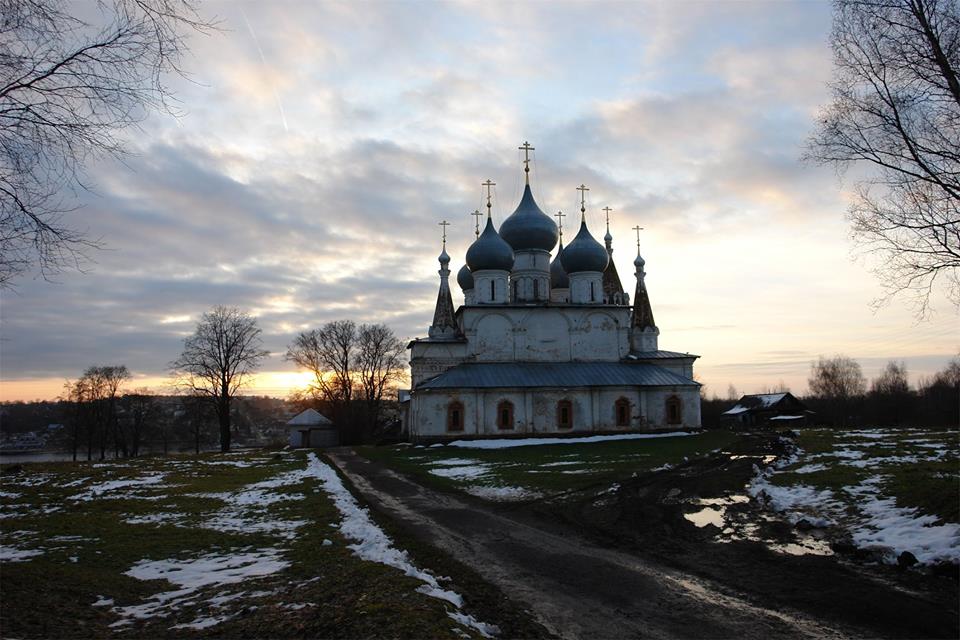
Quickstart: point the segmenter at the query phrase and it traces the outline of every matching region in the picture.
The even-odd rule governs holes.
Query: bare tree
[[[349,320],[327,322],[323,327],[301,332],[288,347],[285,359],[312,373],[314,378],[310,386],[310,394],[338,406],[348,405],[352,400],[358,363],[358,332],[356,324]]]
[[[850,210],[852,233],[866,251],[877,254],[876,274],[888,292],[884,300],[900,293],[915,294],[921,316],[927,312],[934,284],[941,279],[952,302],[960,307],[960,78],[960,14],[956,0],[834,0],[835,13],[832,42],[835,71],[832,102],[822,111],[818,130],[809,145],[808,157],[844,169],[853,164],[867,165],[869,177],[857,184],[857,197]]]
[[[100,460],[105,458],[109,435],[113,437],[116,457],[121,447],[126,455],[126,444],[121,442],[122,438],[118,427],[116,402],[120,388],[130,377],[127,367],[122,365],[89,366],[79,379],[65,384],[64,398],[73,404],[73,456],[75,461],[81,428],[85,433],[87,441],[87,460],[92,459],[95,439],[99,446]]]
[[[812,364],[810,377],[808,382],[811,393],[819,397],[829,403],[833,409],[835,422],[841,425],[845,424],[853,400],[863,396],[866,389],[866,382],[859,363],[847,356],[837,355],[832,358],[819,358],[818,362]]]
[[[150,393],[149,389],[141,388],[135,390],[131,393],[123,396],[122,401],[127,425],[129,429],[129,455],[134,458],[139,455],[144,436],[150,424],[157,422],[158,415],[158,409],[155,398]],[[164,447],[164,453],[166,453],[166,437],[163,433]]]
[[[378,425],[380,415],[380,407],[385,390],[390,383],[402,379],[405,374],[405,365],[403,357],[405,345],[386,324],[364,324],[359,327],[357,334],[357,365],[360,384],[364,399],[368,405],[368,413],[372,426]]]
[[[171,365],[175,387],[208,399],[214,405],[219,425],[221,451],[229,451],[231,442],[231,401],[249,380],[269,352],[261,349],[261,331],[258,327],[255,318],[235,307],[218,306],[203,315],[193,335],[185,339],[183,352]]]
[[[96,24],[90,24],[73,15],[75,7],[65,0],[0,0],[0,286],[10,286],[12,279],[35,266],[44,277],[83,262],[84,251],[100,244],[63,218],[74,209],[75,191],[85,188],[84,165],[98,157],[123,154],[124,146],[119,132],[142,121],[151,110],[175,111],[172,95],[163,80],[171,73],[183,75],[180,62],[186,50],[185,32],[207,32],[215,25],[200,18],[191,0],[102,0],[90,6],[99,12]]]

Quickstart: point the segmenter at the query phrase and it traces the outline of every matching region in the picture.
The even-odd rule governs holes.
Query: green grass
[[[833,491],[840,500],[846,500],[854,511],[858,499],[845,493],[844,488],[853,487],[871,478],[879,476],[882,495],[895,498],[898,507],[915,508],[922,514],[933,515],[943,522],[960,523],[960,443],[957,431],[938,429],[893,429],[875,432],[882,437],[872,437],[856,430],[809,429],[800,432],[798,443],[805,453],[799,461],[773,476],[770,482],[783,486],[802,484]],[[811,464],[821,464],[825,469],[809,473],[794,473],[798,469]],[[860,457],[851,457],[844,452],[860,453]]]
[[[356,450],[363,456],[383,463],[401,472],[413,475],[426,484],[442,489],[465,490],[477,487],[519,487],[531,496],[556,494],[610,482],[668,464],[674,465],[691,458],[730,446],[739,436],[727,431],[710,431],[690,436],[629,440],[614,440],[590,443],[522,446],[499,449],[473,449],[454,447],[411,447],[407,446],[361,447]],[[451,467],[442,463],[452,460],[470,461],[459,466],[479,466],[485,473],[472,478],[448,478],[433,473]]]
[[[100,597],[112,598],[119,606],[139,605],[152,595],[179,588],[164,580],[142,581],[123,574],[140,560],[191,559],[213,552],[224,554],[278,548],[291,566],[277,573],[230,585],[216,585],[199,590],[200,598],[165,617],[138,621],[120,634],[126,637],[187,637],[213,635],[233,637],[369,637],[373,636],[451,638],[466,630],[447,616],[448,603],[416,592],[421,582],[393,568],[357,559],[335,527],[341,516],[317,480],[311,478],[274,492],[301,493],[305,498],[254,507],[244,518],[307,520],[292,540],[268,531],[221,532],[198,526],[227,505],[222,500],[190,494],[228,492],[306,465],[304,453],[281,456],[258,452],[243,455],[153,458],[96,467],[90,464],[57,463],[24,465],[24,474],[2,477],[4,519],[0,520],[0,540],[6,548],[45,550],[43,554],[21,562],[2,562],[0,633],[6,637],[106,637],[116,633],[108,626],[119,618],[109,607],[92,607]],[[159,499],[107,498],[79,502],[69,499],[94,483],[138,477],[150,472],[168,472],[162,485],[144,485],[136,491],[140,496]],[[225,604],[222,612],[235,617],[205,630],[170,630],[173,625],[220,613],[209,604],[210,596],[243,591],[249,594]],[[178,527],[172,524],[127,524],[126,518],[162,512],[177,514]],[[244,460],[254,464],[242,468],[201,464],[221,460]],[[34,487],[22,484],[47,475],[51,479]],[[90,479],[70,488],[61,485],[86,478]],[[285,605],[310,603],[294,611]],[[41,513],[43,508],[59,508],[54,513]],[[256,590],[270,593],[251,596]]]

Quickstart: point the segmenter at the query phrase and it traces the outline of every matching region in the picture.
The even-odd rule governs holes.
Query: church
[[[440,442],[453,439],[625,433],[700,427],[700,385],[692,378],[695,355],[659,349],[659,336],[645,282],[645,262],[639,251],[639,226],[635,267],[636,286],[632,306],[612,260],[613,250],[608,218],[604,246],[587,229],[585,187],[581,185],[579,232],[565,247],[562,238],[562,213],[557,214],[560,226],[537,205],[529,181],[529,143],[523,143],[525,186],[519,205],[497,230],[491,217],[491,181],[487,180],[487,216],[481,233],[478,219],[475,235],[456,278],[465,302],[455,310],[449,281],[451,259],[446,250],[445,220],[436,307],[427,337],[410,341],[411,390],[402,394],[404,430],[413,442]]]

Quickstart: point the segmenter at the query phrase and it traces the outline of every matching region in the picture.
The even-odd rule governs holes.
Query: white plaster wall
[[[580,272],[569,274],[570,287],[569,292],[570,304],[602,304],[603,300],[602,272]],[[593,286],[593,295],[591,298],[591,283]]]
[[[657,389],[645,391],[648,418],[653,426],[660,428],[679,428],[683,427],[694,428],[699,428],[701,424],[700,401],[699,390],[695,388],[679,388],[675,390],[668,388]],[[666,418],[666,399],[674,395],[680,398],[682,405],[682,421],[680,425],[668,425]]]
[[[467,350],[467,344],[463,342],[414,342],[411,347],[411,383],[414,388],[423,380],[431,378],[464,361]]]
[[[493,361],[506,362],[515,360],[514,339],[514,325],[509,313],[498,313],[492,311],[481,316],[473,327],[473,336],[468,336],[471,355],[476,356],[477,361]]]
[[[573,360],[586,361],[618,361],[625,353],[620,338],[622,322],[614,314],[607,311],[591,310],[581,316],[571,337],[571,356]]]
[[[550,282],[549,271],[550,253],[543,251],[517,251],[515,255],[515,261],[510,277],[511,300],[515,302],[548,301],[550,297]],[[535,280],[537,284],[535,288],[534,284]]]
[[[490,304],[507,304],[509,295],[508,288],[508,272],[495,270],[479,270],[472,273],[474,278],[473,303],[477,305]],[[493,291],[494,297],[491,301],[491,281],[493,284]]]

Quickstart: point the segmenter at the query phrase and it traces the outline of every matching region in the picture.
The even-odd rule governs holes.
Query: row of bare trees
[[[364,441],[374,436],[383,423],[385,393],[406,376],[403,355],[405,346],[388,326],[381,324],[357,324],[350,320],[331,321],[319,328],[301,332],[288,347],[285,358],[313,375],[312,383],[300,393],[312,403],[322,408],[339,425],[345,442]]]

